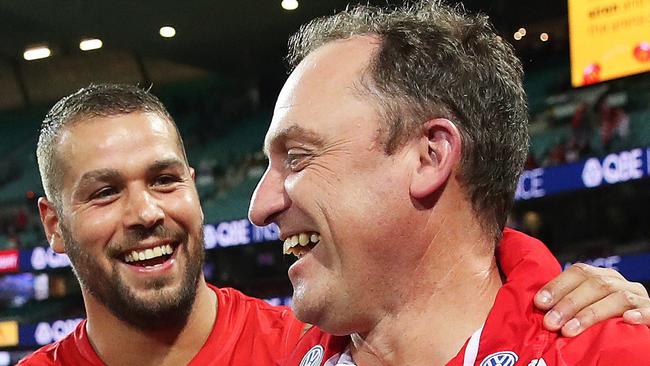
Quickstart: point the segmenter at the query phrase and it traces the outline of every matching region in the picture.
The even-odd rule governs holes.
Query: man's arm
[[[546,285],[536,294],[535,305],[541,310],[548,310],[544,319],[544,326],[549,330],[556,331],[561,329],[563,335],[569,337],[576,336],[592,325],[606,319],[621,316],[629,323],[650,325],[650,299],[647,291],[641,283],[627,281],[622,275],[615,270],[595,267],[579,263],[573,265]]]

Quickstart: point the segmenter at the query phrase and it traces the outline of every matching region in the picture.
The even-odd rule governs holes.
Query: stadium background
[[[233,287],[278,304],[287,303],[292,289],[285,274],[291,259],[282,255],[275,228],[256,228],[245,219],[250,195],[266,164],[260,148],[276,96],[288,72],[283,60],[288,36],[309,19],[344,9],[348,1],[301,0],[296,10],[283,10],[280,0],[250,1],[120,1],[56,0],[22,1],[0,0],[0,217],[0,366],[14,364],[22,355],[63,336],[84,315],[80,291],[66,257],[56,255],[49,250],[38,219],[36,200],[43,193],[36,165],[35,148],[39,124],[48,109],[57,99],[93,82],[124,82],[150,86],[172,113],[184,136],[191,164],[197,169],[197,184],[205,213],[207,258],[205,273],[210,283]],[[650,228],[647,211],[650,200],[650,73],[643,73],[577,88],[571,86],[568,9],[566,1],[526,2],[508,0],[486,1],[463,1],[468,10],[488,13],[501,36],[512,43],[525,66],[525,86],[529,97],[531,149],[509,224],[545,241],[563,264],[582,261],[619,270],[629,279],[650,285]],[[22,56],[27,47],[48,45],[51,57],[28,61]],[[79,42],[85,38],[101,38],[103,48],[81,52]],[[158,34],[162,26],[174,26],[177,35],[165,39]],[[641,49],[641,58],[650,59],[650,49]],[[650,25],[643,37],[650,41]],[[649,0],[629,0],[643,5]]]

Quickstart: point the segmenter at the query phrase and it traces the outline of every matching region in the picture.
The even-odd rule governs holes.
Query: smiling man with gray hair
[[[253,196],[249,216],[256,225],[278,224],[286,251],[299,257],[288,271],[294,288],[293,309],[299,320],[318,325],[303,338],[289,365],[515,365],[587,365],[650,364],[650,356],[643,347],[650,344],[649,328],[624,324],[618,319],[600,323],[571,340],[543,328],[544,314],[533,306],[536,292],[560,271],[560,265],[539,241],[504,227],[528,150],[526,97],[522,85],[522,66],[509,45],[497,35],[486,18],[431,0],[388,10],[363,5],[307,24],[290,41],[289,61],[294,68],[279,95],[264,146],[270,163]],[[566,323],[564,333],[576,335],[588,324],[585,313]]]

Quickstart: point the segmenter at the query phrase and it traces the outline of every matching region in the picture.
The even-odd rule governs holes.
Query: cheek
[[[199,226],[203,220],[203,216],[200,204],[197,195],[192,190],[186,190],[176,193],[165,202],[165,210],[170,217],[187,228],[193,228]]]
[[[409,236],[408,219],[410,200],[407,175],[404,170],[395,164],[378,164],[374,166],[365,165],[364,168],[348,166],[339,166],[337,171],[311,168],[289,176],[285,181],[285,188],[294,206],[319,222],[320,229],[328,231],[335,243],[330,255],[338,257],[343,267],[358,271],[367,271],[367,267],[362,263],[375,262],[390,262],[397,249],[390,243]]]
[[[81,245],[88,243],[105,247],[114,237],[121,227],[121,211],[116,207],[106,206],[86,212],[81,215],[76,215],[71,222],[70,230],[74,240],[78,241]]]
[[[347,246],[339,248],[341,252],[349,252],[345,256],[349,262],[355,262],[355,265],[369,272],[371,268],[387,268],[405,248],[401,248],[395,244],[408,242],[414,229],[410,221],[412,208],[407,188],[398,180],[385,180],[386,175],[380,174],[375,176],[359,177],[359,179],[352,179],[344,185],[345,196],[331,203],[339,203],[333,206],[333,226],[337,223],[339,233],[346,238],[341,240]],[[365,265],[373,262],[376,265]]]
[[[284,187],[293,205],[307,213],[321,215],[324,222],[331,226],[345,226],[331,228],[332,230],[343,231],[348,230],[361,232],[368,228],[383,228],[392,223],[395,211],[404,214],[404,210],[410,203],[408,180],[404,171],[394,164],[376,164],[365,164],[363,169],[352,164],[340,164],[328,167],[316,166],[288,176],[284,182]]]

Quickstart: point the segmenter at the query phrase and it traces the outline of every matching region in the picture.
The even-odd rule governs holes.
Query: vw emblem
[[[501,352],[494,353],[486,357],[479,366],[512,366],[518,361],[518,356],[514,352],[507,351]]]
[[[319,366],[323,358],[324,354],[324,349],[320,344],[311,348],[305,355],[302,359],[300,366]]]

